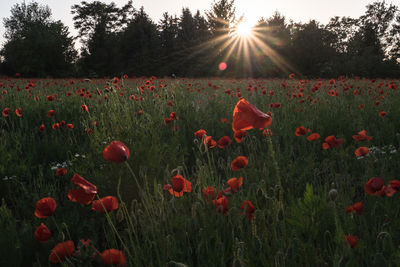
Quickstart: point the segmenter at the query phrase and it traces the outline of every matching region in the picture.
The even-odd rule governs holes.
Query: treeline
[[[74,26],[78,31],[78,36],[72,38],[68,29],[61,21],[54,21],[51,17],[51,10],[46,6],[40,5],[36,2],[17,4],[11,9],[11,16],[4,20],[6,42],[0,51],[1,59],[0,72],[9,75],[20,73],[26,77],[62,77],[75,76],[95,77],[118,76],[124,74],[131,76],[168,76],[191,77],[221,76],[228,77],[276,77],[285,76],[289,73],[296,73],[300,77],[334,77],[340,75],[370,77],[400,77],[400,13],[397,6],[378,1],[366,6],[366,13],[359,18],[341,17],[333,17],[326,26],[314,20],[304,23],[293,23],[277,12],[270,18],[261,18],[254,27],[252,36],[246,39],[235,35],[235,28],[243,19],[235,17],[234,0],[216,0],[204,16],[198,10],[194,13],[187,8],[183,8],[179,17],[166,13],[158,23],[154,23],[142,8],[136,10],[130,1],[122,7],[117,7],[115,3],[106,4],[99,1],[89,2],[83,1],[78,5],[72,6]],[[218,70],[218,64],[226,61],[228,68],[223,71]],[[80,43],[80,53],[75,49],[76,41]]]

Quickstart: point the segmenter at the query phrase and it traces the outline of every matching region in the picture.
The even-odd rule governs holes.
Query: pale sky
[[[235,0],[237,16],[244,14],[249,23],[255,23],[260,17],[269,17],[277,10],[288,19],[292,19],[296,22],[305,22],[314,19],[324,24],[326,24],[332,16],[348,16],[357,18],[365,12],[365,6],[370,3],[375,2],[372,0],[275,0]],[[204,11],[210,9],[213,0],[134,0],[133,5],[137,9],[143,6],[147,14],[151,17],[153,21],[158,22],[164,12],[166,12],[180,16],[182,7],[188,7],[193,13],[199,9],[204,15]],[[61,20],[65,25],[69,27],[71,34],[75,36],[77,31],[73,27],[72,15],[70,13],[72,5],[81,3],[81,0],[37,0],[41,4],[48,5],[52,11],[52,16],[54,20]],[[0,0],[0,46],[4,41],[4,33],[3,18],[10,16],[10,9],[14,4],[23,2],[23,0]],[[120,7],[129,1],[125,0],[101,0],[106,3],[114,2]],[[387,3],[391,3],[400,7],[400,0],[388,0]],[[26,0],[27,4],[31,0]]]

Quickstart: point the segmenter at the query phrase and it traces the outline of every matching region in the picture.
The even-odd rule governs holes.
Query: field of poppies
[[[104,265],[145,266],[398,266],[400,259],[400,181],[399,173],[400,151],[400,80],[353,78],[300,80],[292,75],[285,79],[193,79],[132,78],[125,76],[111,79],[25,79],[20,77],[0,79],[0,192],[0,266],[100,266]]]

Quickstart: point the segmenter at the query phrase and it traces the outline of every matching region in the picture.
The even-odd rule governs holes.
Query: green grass
[[[35,86],[26,91],[27,79],[3,79],[0,109],[10,107],[9,117],[0,116],[0,191],[3,201],[0,211],[0,251],[2,266],[47,266],[51,249],[60,242],[71,240],[78,246],[80,240],[90,238],[93,246],[100,251],[111,248],[122,249],[131,266],[396,266],[400,261],[399,194],[389,197],[375,197],[364,193],[364,184],[372,177],[382,177],[386,182],[398,179],[400,128],[400,91],[387,88],[390,80],[337,80],[335,86],[322,79],[319,91],[311,92],[317,81],[282,80],[158,79],[150,81],[155,88],[153,93],[147,88],[142,96],[139,89],[147,79],[122,79],[116,89],[106,80],[32,80]],[[233,140],[232,113],[237,101],[237,87],[245,99],[264,112],[272,112],[271,137],[264,137],[260,130],[250,130],[241,144]],[[84,206],[67,199],[68,190],[76,187],[70,181],[75,172],[98,187],[99,197],[113,195],[119,198],[120,208],[106,216],[91,210],[91,206]],[[228,178],[243,176],[244,182],[238,193],[229,196],[229,215],[218,213],[215,207],[205,201],[201,190],[207,186],[225,189]],[[119,140],[129,147],[131,154],[127,162],[133,171],[133,175],[126,165],[108,162],[103,159],[102,151],[112,140]],[[192,183],[192,191],[177,199],[162,189],[177,172]],[[44,197],[52,197],[58,202],[53,218],[39,219],[34,216],[35,202]],[[229,147],[208,149],[193,133],[202,128],[216,141],[227,134],[233,141]],[[102,264],[99,257],[91,258],[92,253],[81,248],[81,255],[67,259],[64,265],[97,266]],[[54,234],[45,245],[35,241],[34,232],[42,221]],[[319,140],[309,142],[305,136],[295,137],[295,129],[302,125],[321,135]],[[245,199],[251,201],[256,208],[254,220],[250,221],[243,215],[240,206]],[[322,150],[323,141],[329,134],[345,140],[338,148]],[[229,168],[232,160],[241,155],[248,157],[249,165],[237,173]],[[359,146],[376,147],[381,149],[359,160],[353,153]],[[345,208],[359,201],[364,203],[363,215],[345,214]],[[355,142],[351,136],[362,130],[373,137],[372,141]],[[56,176],[54,167],[57,163],[67,165],[67,176]],[[74,129],[52,129],[52,124],[63,121],[74,124]],[[360,238],[355,248],[349,248],[344,235],[355,235]],[[179,118],[166,126],[163,120],[174,110]],[[84,88],[92,98],[80,96],[77,90]],[[336,199],[328,197],[332,188],[338,191]],[[14,109],[22,107],[22,117],[15,116]],[[57,94],[55,101],[46,101],[46,96]],[[331,89],[336,89],[340,96],[327,95]],[[49,109],[56,110],[53,117],[45,117]],[[46,130],[39,134],[38,127],[45,123]],[[270,107],[269,103],[281,103],[281,108]],[[379,110],[387,111],[387,116],[379,117]],[[81,111],[82,104],[88,105],[88,112]],[[129,95],[136,95],[140,100],[130,100]],[[380,106],[373,105],[381,95]],[[229,124],[222,123],[221,118],[228,118]],[[354,88],[361,92],[357,97],[353,93]],[[135,183],[134,176],[139,180],[140,187]],[[303,97],[291,97],[301,92]],[[365,104],[365,109],[359,109],[359,104]],[[232,96],[223,91],[232,90]],[[92,134],[84,133],[91,128]],[[169,100],[175,105],[167,106]],[[399,88],[399,81],[393,80]],[[249,83],[253,89],[248,91]]]

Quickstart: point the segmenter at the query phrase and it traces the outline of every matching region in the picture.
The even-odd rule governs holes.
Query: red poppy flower
[[[168,191],[173,195],[176,197],[182,197],[184,192],[191,192],[192,188],[191,182],[187,180],[181,175],[178,174],[171,178],[171,184],[173,185],[166,184],[163,189]]]
[[[116,265],[125,266],[127,265],[126,258],[123,252],[119,250],[115,249],[107,249],[109,250],[104,250],[100,255],[102,262],[106,265]]]
[[[204,141],[204,144],[206,144],[208,148],[213,148],[217,145],[216,141],[212,139],[212,136],[207,136]]]
[[[53,124],[52,128],[55,130],[59,129],[60,128],[60,124],[58,123],[54,123],[56,124]]]
[[[73,178],[70,180],[81,188],[85,190],[86,193],[91,194],[96,194],[97,192],[97,187],[79,175],[78,174],[74,174]]]
[[[82,110],[83,111],[85,112],[88,111],[88,106],[87,105],[83,105],[81,106]]]
[[[169,116],[170,119],[172,120],[176,120],[177,119],[176,112],[171,112]]]
[[[10,108],[8,107],[7,107],[3,109],[2,114],[4,117],[8,117],[10,112]]]
[[[360,110],[364,109],[365,106],[363,104],[359,104],[359,108]]]
[[[137,114],[140,115],[144,114],[143,113],[143,111],[142,110],[138,110]]]
[[[52,250],[49,256],[49,261],[53,263],[59,263],[63,261],[68,257],[73,256],[75,248],[74,243],[70,240],[68,240],[68,241],[57,244]]]
[[[248,159],[244,156],[239,156],[233,160],[231,164],[231,169],[234,171],[238,171],[243,168],[247,166],[248,162]]]
[[[86,193],[84,189],[80,188],[76,189],[73,189],[69,190],[68,194],[68,198],[73,202],[77,202],[84,205],[89,205],[94,200],[95,194],[90,194]]]
[[[74,129],[74,125],[72,124],[67,124],[67,129]]]
[[[56,176],[62,176],[66,175],[68,171],[66,170],[68,169],[62,168],[58,168],[56,171]]]
[[[336,137],[332,135],[325,138],[326,143],[323,143],[323,149],[336,148],[342,143],[343,143],[344,139],[336,139]]]
[[[48,241],[52,235],[51,231],[49,230],[47,226],[42,223],[41,224],[41,225],[37,227],[34,234],[36,239],[41,243],[45,243],[48,242]]]
[[[217,142],[218,147],[222,149],[223,148],[231,144],[232,141],[231,140],[228,136],[224,136],[220,138]]]
[[[356,236],[350,236],[346,235],[345,237],[348,244],[351,248],[353,248],[357,245],[358,239],[358,237]]]
[[[171,122],[171,118],[168,117],[164,119],[165,125],[167,125]]]
[[[38,129],[39,132],[43,132],[45,130],[45,126],[43,123]]]
[[[240,208],[245,212],[245,216],[250,220],[253,220],[254,218],[255,207],[253,205],[250,201],[246,200],[244,200]]]
[[[199,130],[194,133],[195,137],[201,139],[203,136],[204,135],[206,134],[206,131],[202,129]]]
[[[223,118],[222,117],[221,122],[225,124],[229,124],[229,122],[227,118]]]
[[[216,188],[209,186],[208,186],[202,190],[203,195],[206,199],[207,203],[209,203],[210,199],[211,196],[211,201],[215,200],[215,196]]]
[[[301,126],[297,128],[295,132],[296,137],[297,136],[301,136],[306,134],[311,131],[309,130],[311,129],[307,129],[303,126]]]
[[[354,212],[359,215],[361,215],[362,214],[364,209],[363,204],[362,202],[358,202],[346,208],[346,213]]]
[[[104,213],[106,211],[110,212],[114,210],[118,209],[119,205],[117,198],[113,196],[107,196],[99,200],[97,200],[93,201],[92,206],[92,210],[96,210],[95,211]],[[104,205],[104,209],[103,207]]]
[[[363,130],[359,132],[357,133],[359,134],[352,136],[354,140],[358,142],[361,141],[368,140],[368,141],[372,140],[372,137],[371,136],[367,136],[366,131],[367,130]]]
[[[237,143],[241,143],[243,139],[247,134],[247,132],[243,130],[239,130],[234,132],[234,137]]]
[[[238,101],[235,107],[233,113],[233,120],[232,127],[234,132],[241,130],[249,130],[253,128],[260,129],[260,130],[268,126],[272,123],[272,118],[268,115],[262,112],[243,98]]]
[[[310,141],[314,141],[319,139],[320,137],[321,136],[317,133],[313,133],[307,137],[307,140]]]
[[[383,117],[387,115],[387,112],[383,111],[380,111],[379,114],[380,117]]]
[[[35,216],[39,218],[46,218],[52,215],[53,215],[54,212],[56,208],[56,202],[53,198],[49,197],[45,198],[43,198],[36,202]]]
[[[240,187],[242,186],[243,182],[243,177],[241,177],[238,179],[234,177],[234,178],[229,179],[227,182],[228,186],[229,184],[230,189],[234,191],[234,192],[238,192]]]
[[[16,115],[19,117],[23,116],[22,115],[22,108],[17,108],[15,111]]]
[[[124,74],[123,77],[123,79],[128,79],[128,75],[126,74]]]
[[[382,178],[376,177],[374,177],[370,179],[369,180],[364,186],[365,193],[376,196],[381,196],[382,194],[384,184],[384,180]]]
[[[167,102],[167,106],[171,106],[171,107],[175,105],[172,103],[174,102],[171,101]]]
[[[55,100],[55,97],[52,95],[50,95],[46,97],[47,102],[48,101],[51,101]]]
[[[54,110],[49,110],[46,116],[49,118],[53,116],[55,112]]]
[[[125,161],[129,158],[130,152],[127,146],[123,143],[119,141],[113,141],[104,149],[103,154],[103,158],[108,161],[112,162],[121,163]]]
[[[293,74],[289,74],[289,79],[290,79],[294,78],[295,74],[291,73]]]
[[[216,206],[218,212],[223,213],[226,215],[230,214],[229,213],[228,211],[228,207],[229,201],[227,197],[223,195],[221,191],[219,191],[217,198],[217,199],[212,201],[213,205]]]
[[[364,156],[368,154],[369,154],[369,150],[368,147],[360,147],[355,150],[355,155],[358,157]]]

